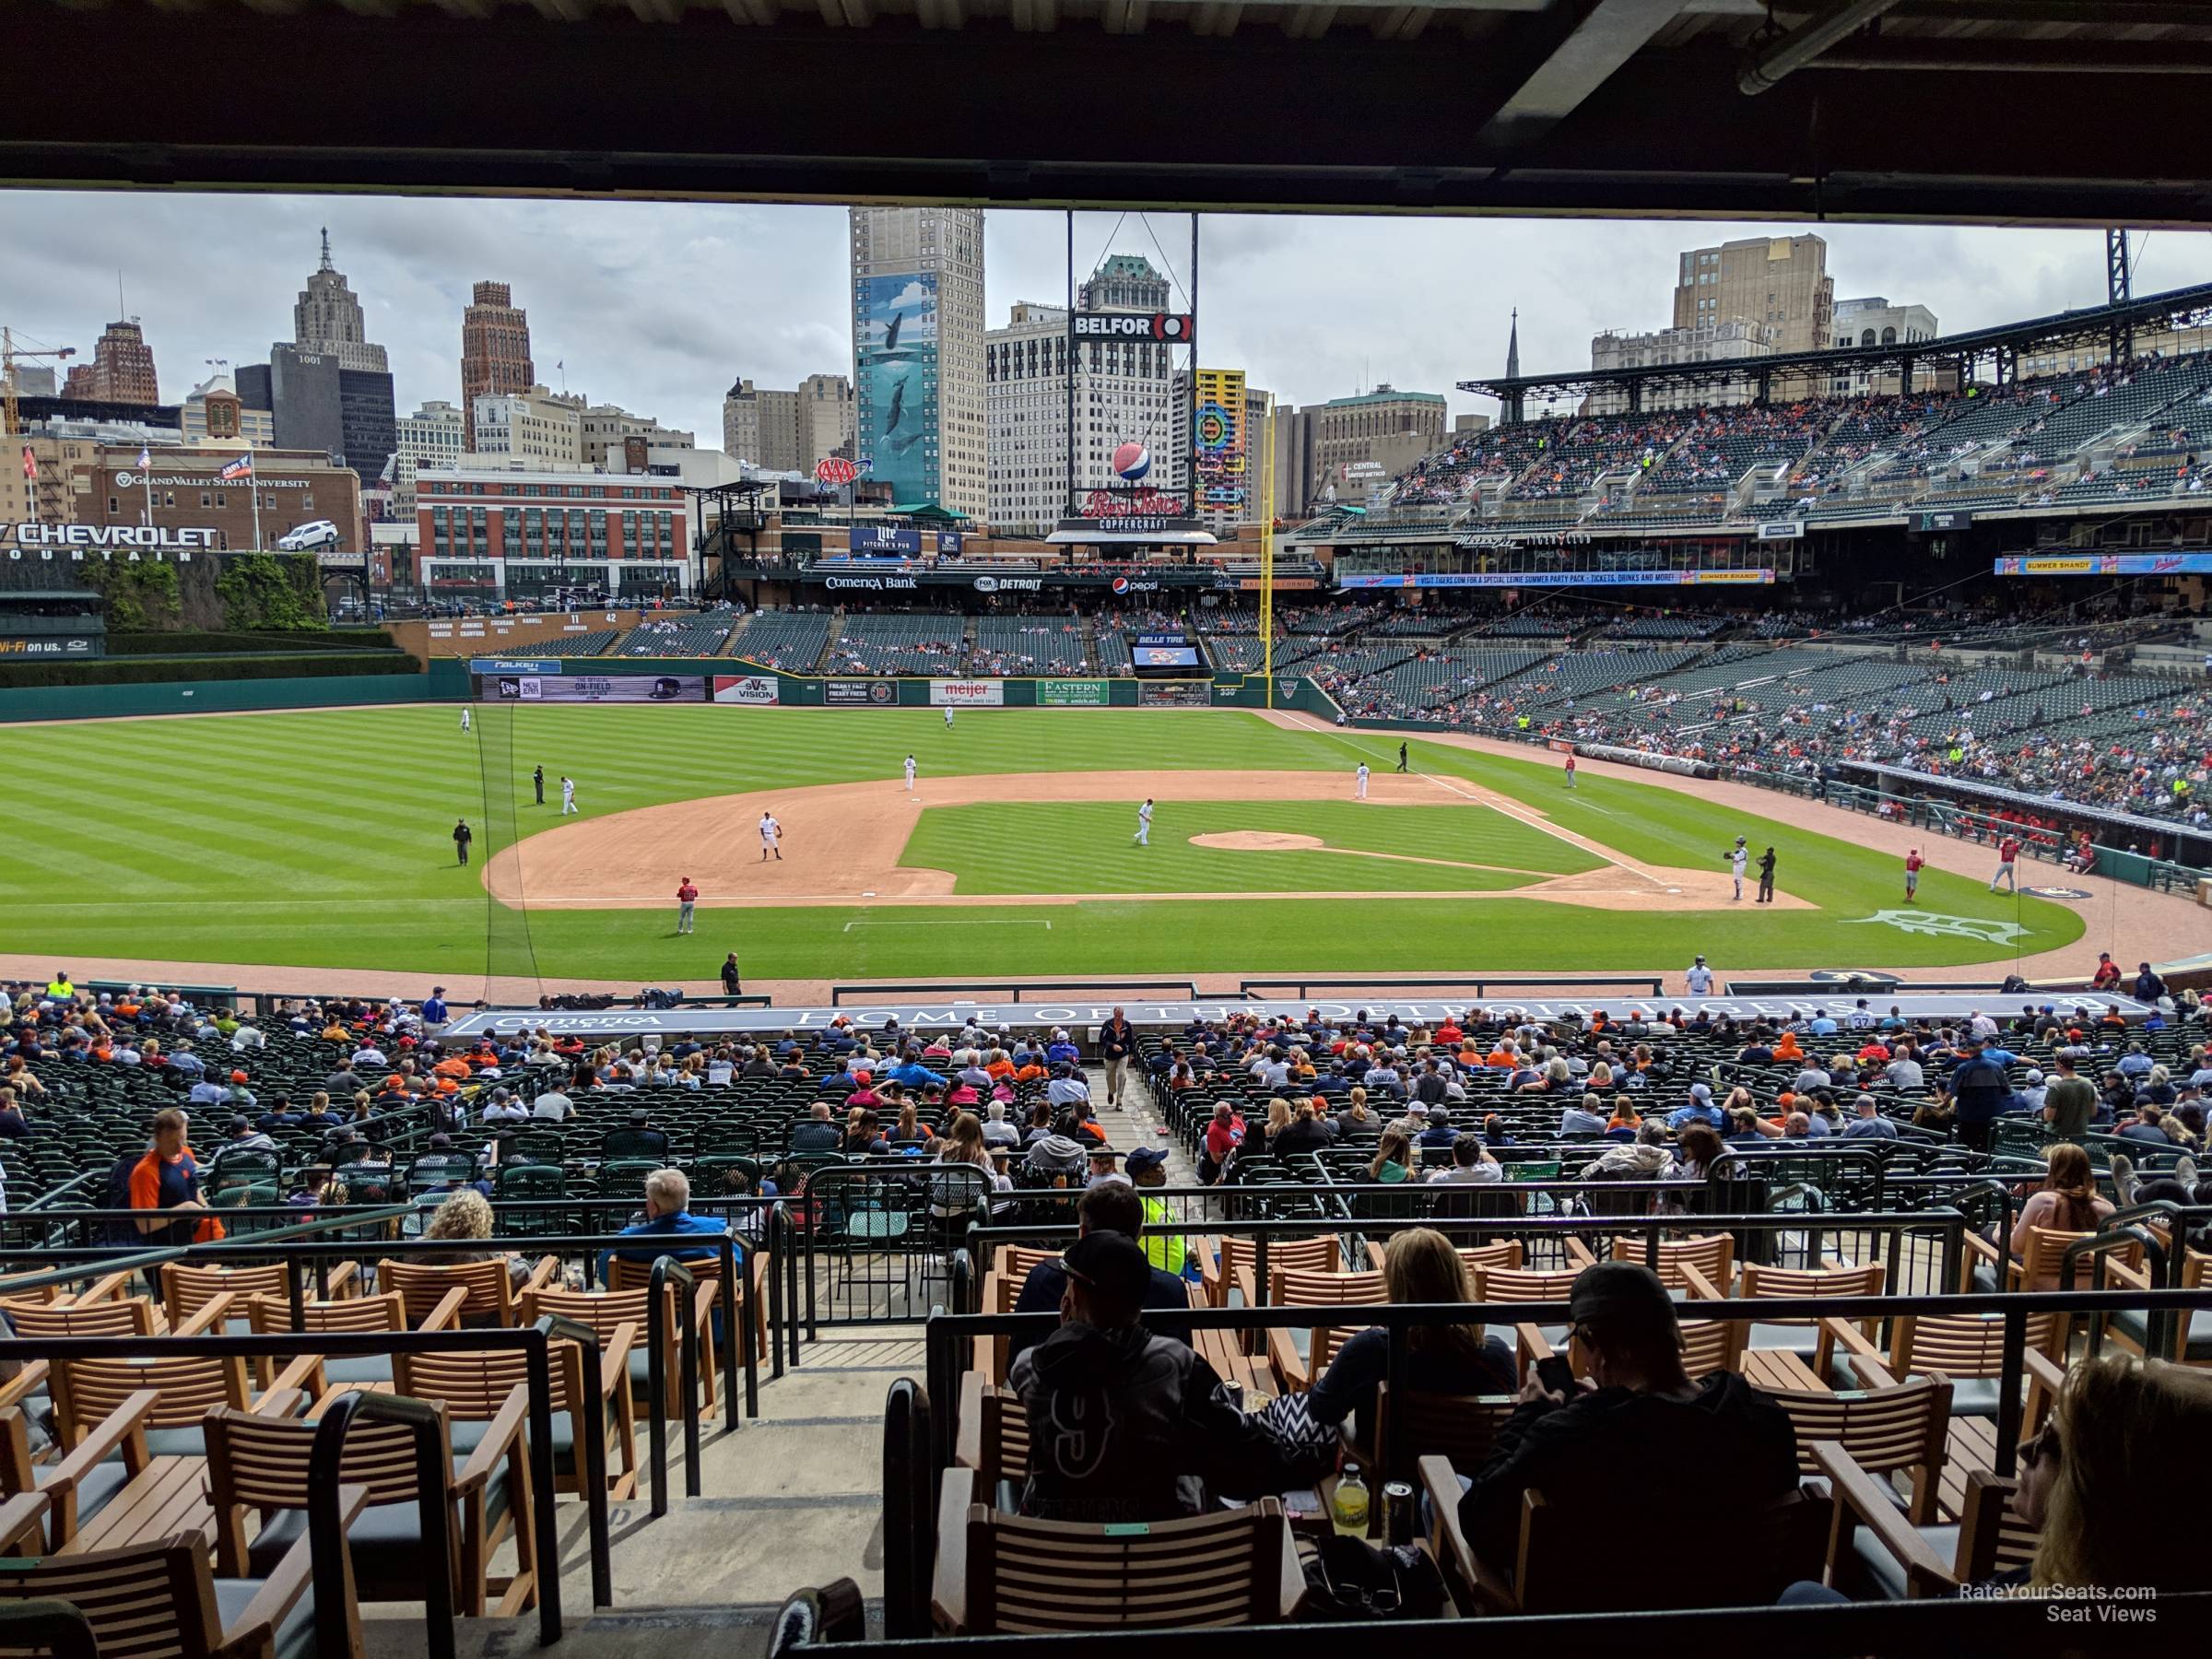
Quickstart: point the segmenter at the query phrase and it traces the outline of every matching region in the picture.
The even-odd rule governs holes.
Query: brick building
[[[96,344],[93,361],[69,369],[63,395],[69,399],[143,406],[159,405],[158,380],[153,355],[136,320],[119,320],[107,325]]]
[[[480,395],[527,393],[535,382],[526,311],[513,306],[511,285],[486,281],[474,285],[472,303],[465,309],[463,321],[461,371],[465,448],[476,450],[475,401]]]
[[[604,589],[612,596],[654,597],[689,591],[692,534],[690,499],[674,480],[586,472],[506,472],[466,469],[417,476],[417,577],[428,588],[520,596],[577,587]]]

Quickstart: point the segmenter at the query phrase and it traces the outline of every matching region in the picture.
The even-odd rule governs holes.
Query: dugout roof
[[[376,188],[662,196],[1474,212],[2203,225],[2212,215],[2202,155],[2203,75],[2212,68],[2212,0],[1335,0],[1331,4],[1239,4],[1237,0],[212,0],[192,7],[129,0],[17,0],[5,13],[8,61],[41,67],[11,83],[0,180],[71,186]]]

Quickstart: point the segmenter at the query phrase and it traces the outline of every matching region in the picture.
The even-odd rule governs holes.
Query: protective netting
[[[485,998],[498,1006],[533,1007],[542,992],[520,865],[512,853],[519,842],[518,807],[534,800],[529,764],[517,759],[517,727],[528,719],[520,703],[493,700],[475,703],[474,713],[481,783],[483,821],[476,829],[475,850],[488,866],[505,853],[509,865],[500,885],[516,896],[516,903],[502,902],[488,888],[486,896]]]

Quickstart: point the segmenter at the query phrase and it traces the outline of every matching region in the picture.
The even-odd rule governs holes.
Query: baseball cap
[[[1133,1311],[1140,1307],[1150,1283],[1150,1265],[1139,1244],[1120,1233],[1096,1231],[1080,1238],[1063,1254],[1062,1264],[1069,1278]]]
[[[1140,1147],[1130,1151],[1125,1159],[1124,1167],[1128,1173],[1134,1175],[1162,1167],[1168,1161],[1165,1149],[1155,1147]]]
[[[1630,1335],[1655,1335],[1677,1327],[1676,1310],[1663,1282],[1648,1266],[1637,1262],[1613,1261],[1594,1264],[1576,1278],[1570,1294],[1571,1319],[1575,1324],[1594,1324],[1611,1332]]]
[[[1689,1093],[1692,1099],[1701,1101],[1710,1101],[1712,1098],[1711,1087],[1702,1082],[1691,1083]]]
[[[249,1081],[248,1075],[243,1069],[233,1069],[229,1074],[229,1081],[234,1084],[244,1084]]]

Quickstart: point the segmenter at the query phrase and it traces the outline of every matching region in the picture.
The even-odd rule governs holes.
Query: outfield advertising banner
[[[1043,679],[1036,682],[1036,701],[1039,706],[1058,707],[1107,707],[1111,700],[1109,682],[1102,679]]]
[[[897,687],[892,681],[880,679],[826,679],[823,683],[823,700],[825,704],[849,706],[891,706],[897,701]]]
[[[552,702],[706,702],[707,684],[704,676],[579,676],[504,674],[488,677],[498,700]]]
[[[1339,590],[1390,588],[1507,588],[1528,587],[1761,585],[1774,583],[1777,572],[1771,568],[1670,571],[1666,570],[1567,571],[1479,571],[1434,573],[1349,572],[1338,576]]]
[[[1137,688],[1140,707],[1211,707],[1212,686],[1210,681],[1142,681]]]
[[[2154,554],[2110,554],[2058,556],[2006,556],[1995,559],[1994,573],[1999,576],[2098,576],[2212,574],[2212,551],[2178,551]]]
[[[738,677],[718,676],[713,678],[713,699],[714,702],[756,706],[774,705],[780,702],[780,682],[772,674]]]
[[[930,701],[933,706],[959,707],[1001,706],[1004,702],[1004,681],[999,679],[960,680],[931,679],[930,684]]]

